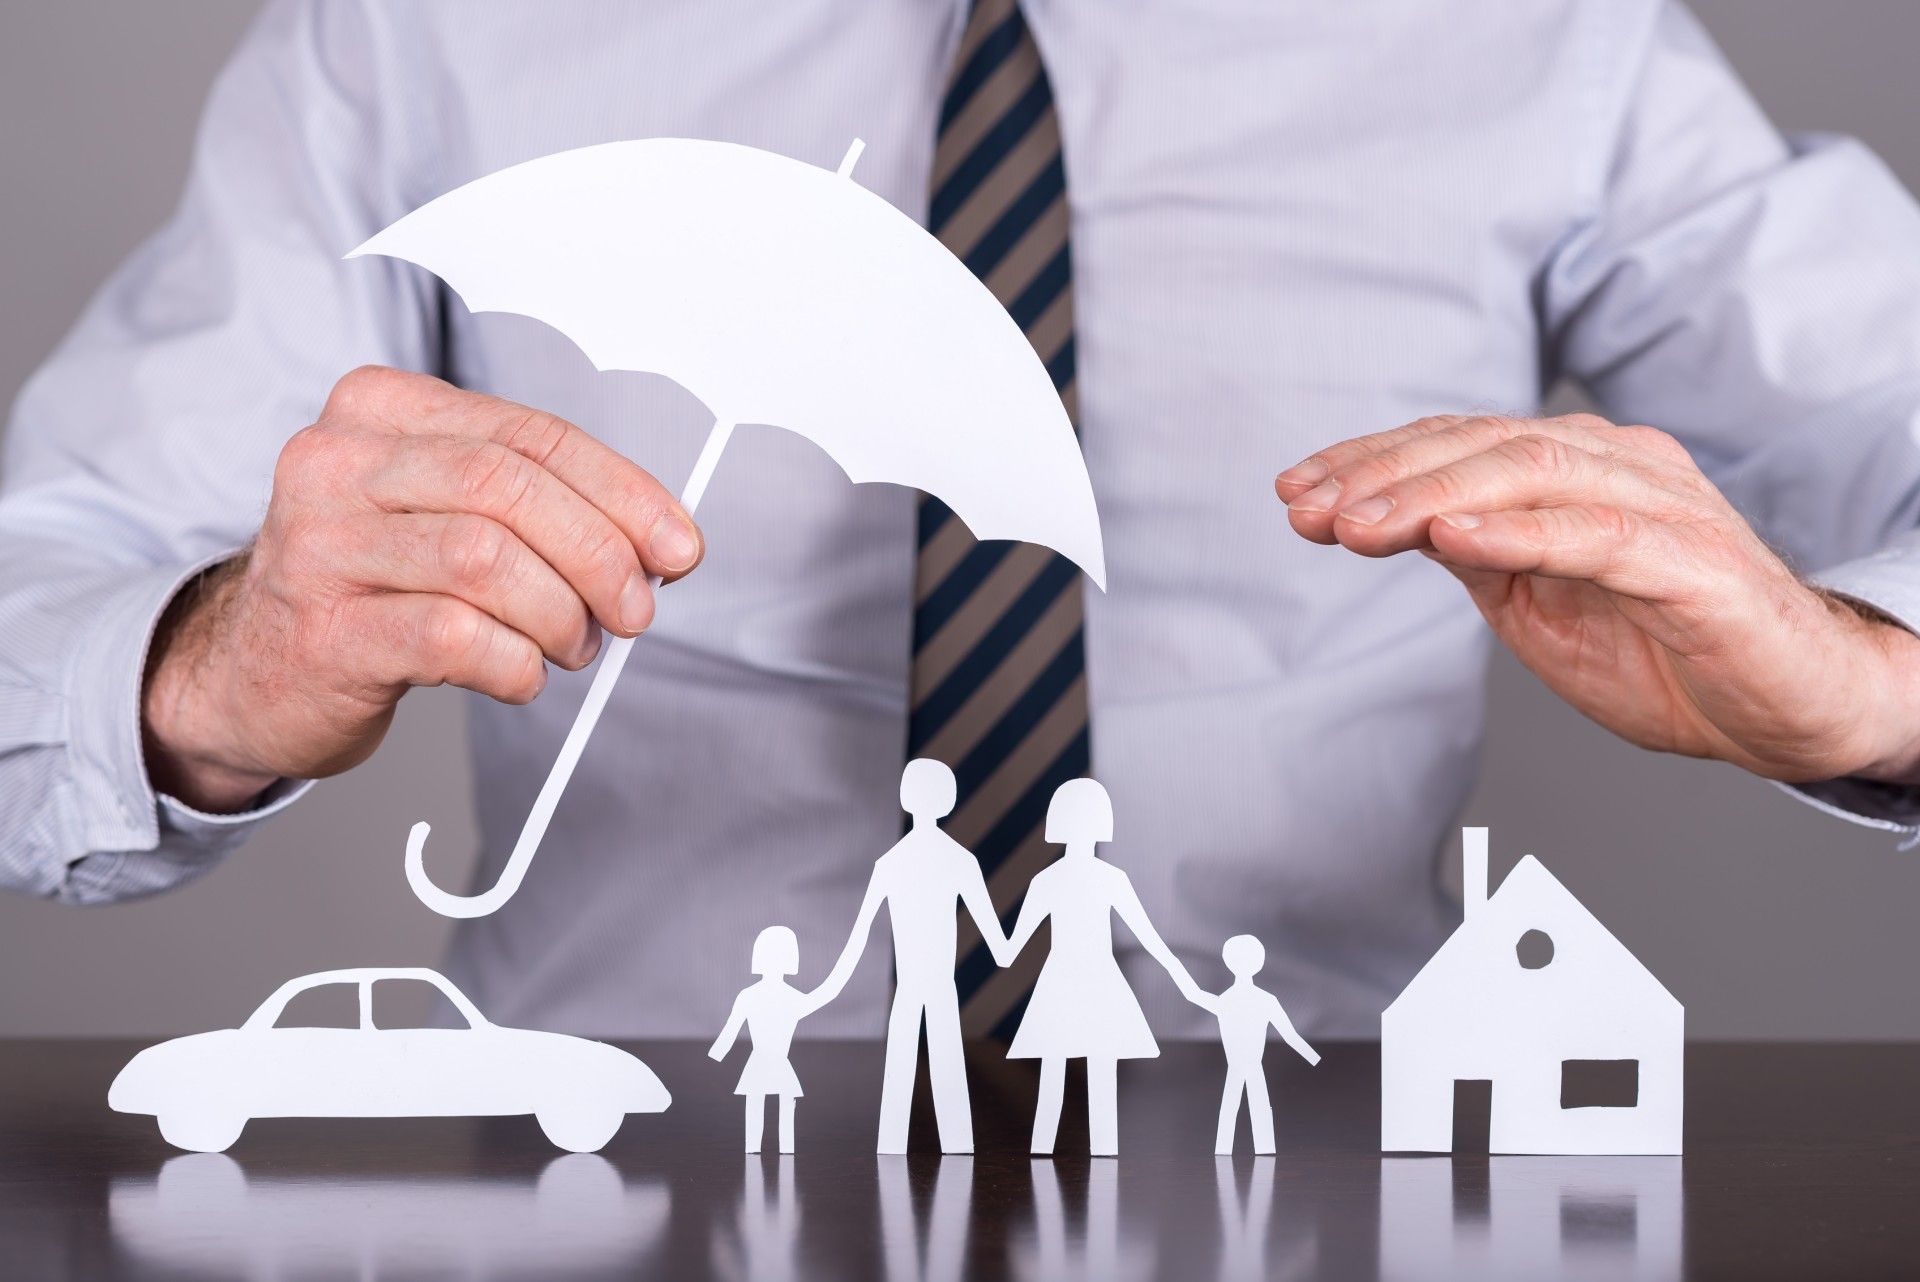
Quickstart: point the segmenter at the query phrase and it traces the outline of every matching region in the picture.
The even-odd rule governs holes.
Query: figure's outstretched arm
[[[873,920],[886,896],[875,870],[846,944],[830,972],[821,984],[806,994],[807,1001],[805,1012],[809,1014],[832,1001],[844,988],[865,949]]]
[[[1310,1065],[1317,1065],[1321,1058],[1318,1052],[1297,1032],[1279,1001],[1276,997],[1272,1002],[1270,1021],[1272,1026],[1286,1043]]]
[[[736,1000],[725,1025],[708,1051],[709,1058],[716,1061],[723,1060],[730,1051],[744,1022],[744,992]]]
[[[1115,911],[1146,950],[1168,973],[1184,997],[1194,1003],[1208,1009],[1207,995],[1200,989],[1183,964],[1164,942],[1153,925],[1124,871],[1118,869],[1123,892],[1116,897]]]
[[[984,876],[977,861],[969,852],[965,862],[970,871],[960,893],[963,902],[997,965],[1004,967],[1010,964],[1018,954],[1018,950],[1013,948],[994,908]]]
[[[1191,1002],[1217,1017],[1220,1012],[1220,999],[1218,995],[1210,993],[1196,985],[1189,991],[1183,990],[1183,995]]]

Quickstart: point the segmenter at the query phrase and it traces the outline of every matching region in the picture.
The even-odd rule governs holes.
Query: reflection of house
[[[1682,1276],[1683,1202],[1680,1159],[1672,1157],[1515,1157],[1460,1164],[1429,1159],[1388,1157],[1380,1162],[1379,1276],[1385,1282],[1531,1282],[1545,1278],[1568,1280],[1633,1278],[1642,1282],[1661,1282]]]
[[[1385,1012],[1382,1021],[1382,1147],[1384,1151],[1436,1152],[1479,1147],[1495,1153],[1672,1154],[1681,1153],[1683,1007],[1532,855],[1522,860],[1492,895],[1488,895],[1486,829],[1463,830],[1465,920]],[[1473,1113],[1477,1103],[1487,1116],[1484,1137],[1455,1133],[1455,1117]]]

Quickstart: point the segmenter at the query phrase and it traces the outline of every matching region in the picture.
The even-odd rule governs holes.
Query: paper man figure
[[[779,1097],[779,1152],[793,1153],[795,1103],[803,1092],[789,1059],[789,1049],[799,1022],[832,999],[825,986],[806,993],[787,985],[785,977],[798,971],[798,944],[794,932],[786,926],[769,926],[757,936],[752,953],[752,969],[761,979],[738,994],[727,1022],[708,1053],[714,1061],[726,1058],[744,1023],[753,1046],[734,1093],[745,1096],[745,1153],[755,1154],[761,1151],[766,1096]]]
[[[888,907],[894,946],[895,990],[889,1023],[877,1152],[889,1154],[905,1153],[922,1022],[925,1026],[929,1068],[942,1151],[971,1154],[973,1138],[954,973],[957,947],[956,900],[965,906],[997,964],[1012,960],[977,858],[938,827],[954,807],[957,788],[952,770],[934,759],[916,759],[907,764],[901,780],[901,806],[913,817],[911,830],[875,862],[867,892],[843,952],[818,992],[828,1001],[840,991],[864,951],[874,917],[883,903]]]
[[[1255,985],[1252,978],[1264,966],[1264,946],[1252,935],[1237,935],[1226,941],[1221,954],[1235,981],[1218,996],[1201,991],[1189,995],[1191,1000],[1217,1017],[1228,1065],[1216,1136],[1216,1155],[1230,1155],[1233,1150],[1237,1118],[1242,1097],[1246,1099],[1255,1154],[1267,1155],[1275,1152],[1274,1120],[1264,1077],[1263,1059],[1269,1026],[1280,1034],[1283,1040],[1310,1065],[1317,1065],[1321,1056],[1296,1032],[1278,998]]]

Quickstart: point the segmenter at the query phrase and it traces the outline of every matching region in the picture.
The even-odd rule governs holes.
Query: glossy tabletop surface
[[[888,1159],[872,1152],[881,1062],[878,1044],[800,1043],[793,1058],[803,1085],[796,1156],[743,1156],[736,1066],[714,1066],[688,1043],[633,1045],[676,1096],[668,1113],[631,1117],[600,1155],[561,1155],[529,1119],[255,1120],[228,1154],[180,1154],[162,1143],[152,1119],[107,1111],[107,1084],[136,1047],[110,1042],[0,1042],[0,1276],[10,1279],[469,1278],[1213,1278],[1920,1277],[1920,1046],[1690,1046],[1685,1158],[1384,1157],[1377,1152],[1377,1055],[1373,1046],[1333,1045],[1313,1070],[1271,1047],[1268,1066],[1281,1137],[1273,1158],[1210,1153],[1223,1065],[1217,1048],[1183,1045],[1121,1067],[1121,1157],[1088,1160],[1079,1076],[1071,1072],[1059,1158],[1035,1161],[1025,1150],[1037,1072],[982,1045],[969,1052],[978,1150],[971,1158],[936,1155],[925,1099],[916,1110],[914,1156]]]

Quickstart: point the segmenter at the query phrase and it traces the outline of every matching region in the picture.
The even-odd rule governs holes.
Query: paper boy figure
[[[751,967],[761,979],[738,994],[727,1022],[710,1049],[709,1057],[717,1061],[725,1059],[744,1024],[751,1038],[752,1048],[735,1092],[745,1097],[745,1153],[760,1153],[767,1095],[779,1097],[779,1152],[793,1153],[795,1101],[803,1092],[789,1059],[789,1050],[799,1021],[825,1004],[832,997],[825,985],[806,993],[787,985],[785,977],[798,971],[798,948],[796,934],[786,926],[769,926],[760,933],[753,946]]]
[[[1310,1065],[1318,1064],[1320,1055],[1297,1033],[1278,999],[1252,982],[1266,960],[1262,943],[1251,935],[1236,935],[1225,942],[1222,957],[1235,981],[1218,996],[1202,992],[1193,995],[1194,1002],[1217,1017],[1228,1066],[1216,1137],[1216,1155],[1231,1155],[1241,1098],[1246,1099],[1256,1155],[1275,1153],[1274,1120],[1264,1077],[1263,1060],[1269,1026]]]

